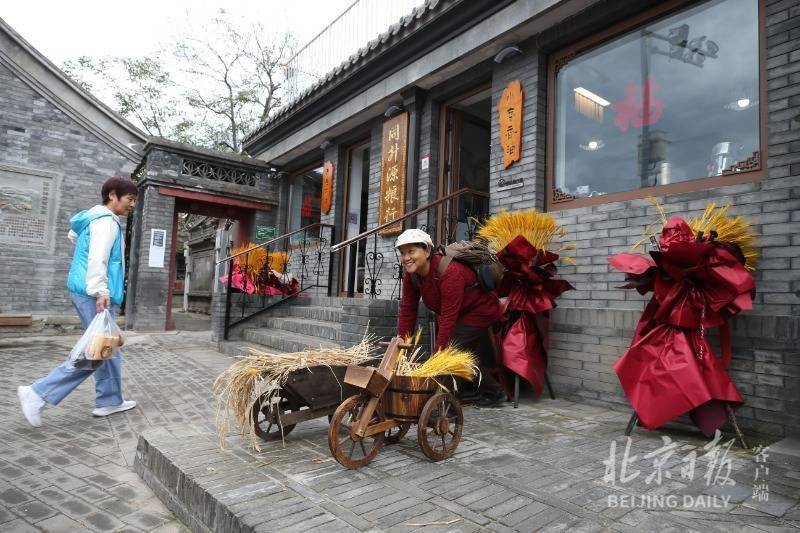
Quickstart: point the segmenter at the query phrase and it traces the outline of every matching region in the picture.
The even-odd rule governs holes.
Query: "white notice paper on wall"
[[[149,252],[149,258],[148,265],[149,267],[162,268],[164,267],[166,236],[166,231],[162,229],[151,229],[151,238]]]

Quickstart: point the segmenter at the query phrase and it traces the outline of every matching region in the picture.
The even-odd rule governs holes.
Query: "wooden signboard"
[[[500,141],[503,154],[503,160],[504,168],[507,168],[520,159],[521,155],[521,142],[523,107],[524,95],[520,81],[516,80],[509,83],[502,93],[498,105]]]
[[[381,158],[382,162],[380,196],[379,224],[389,222],[402,216],[405,210],[405,192],[407,161],[408,112],[404,112],[389,119],[384,122],[383,128]],[[380,235],[392,235],[402,232],[402,224],[398,223],[381,230]]]
[[[332,204],[333,185],[334,177],[334,167],[332,161],[326,161],[323,166],[321,200],[321,212],[326,215],[329,214]]]

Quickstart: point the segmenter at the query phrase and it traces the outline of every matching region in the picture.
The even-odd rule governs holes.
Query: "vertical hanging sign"
[[[521,158],[521,141],[523,106],[524,95],[520,81],[516,80],[509,83],[502,93],[498,105],[500,142],[503,155],[503,164],[506,169]]]
[[[323,166],[321,200],[321,212],[326,215],[329,214],[332,204],[333,185],[334,167],[332,161],[326,161]]]
[[[389,222],[403,216],[405,209],[405,191],[407,160],[407,145],[408,113],[404,112],[385,121],[383,127],[381,158],[381,175],[379,224]],[[399,223],[388,227],[380,231],[380,235],[392,235],[402,231],[402,224]]]

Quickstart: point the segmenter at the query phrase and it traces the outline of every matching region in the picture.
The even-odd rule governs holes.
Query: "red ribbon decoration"
[[[500,297],[507,297],[504,309],[504,324],[500,334],[500,341],[503,366],[521,376],[529,382],[537,395],[541,394],[547,362],[547,351],[549,347],[549,310],[556,307],[555,299],[565,291],[575,289],[567,281],[555,278],[557,268],[554,263],[560,256],[551,252],[538,250],[522,236],[517,236],[496,256],[506,270],[502,280],[496,290]]]
[[[752,277],[744,267],[744,259],[737,246],[696,235],[681,217],[674,217],[664,226],[659,243],[660,250],[651,252],[652,260],[639,255],[624,253],[617,254],[607,259],[612,267],[626,273],[627,284],[622,288],[634,288],[642,294],[652,291],[653,295],[638,324],[630,347],[614,365],[624,391],[645,428],[655,429],[688,412],[703,433],[709,436],[726,421],[725,402],[737,409],[744,402],[726,371],[730,358],[730,339],[727,320],[740,311],[751,308],[755,285]],[[707,340],[708,329],[720,327],[722,359],[717,358]]]

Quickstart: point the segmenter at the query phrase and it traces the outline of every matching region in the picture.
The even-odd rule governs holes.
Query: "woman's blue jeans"
[[[96,368],[73,368],[68,366],[66,361],[54,369],[46,376],[33,383],[32,388],[43,400],[52,405],[58,404],[87,378],[94,373],[96,397],[95,403],[97,408],[121,405],[123,401],[121,383],[121,350],[114,357],[105,361]],[[70,293],[71,299],[85,330],[96,315],[96,300],[92,298]],[[115,312],[111,309],[112,317]]]

